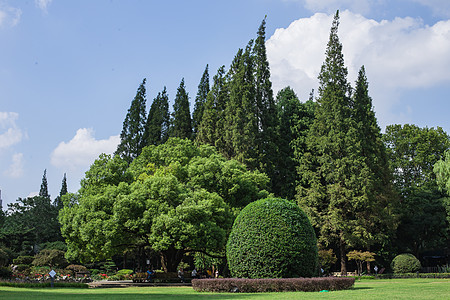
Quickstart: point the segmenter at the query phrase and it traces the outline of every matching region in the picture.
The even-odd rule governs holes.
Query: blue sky
[[[236,52],[254,37],[262,19],[267,15],[267,48],[274,90],[290,85],[304,102],[311,90],[317,88],[317,75],[322,63],[332,17],[336,9],[341,9],[340,37],[349,74],[349,81],[353,83],[360,65],[365,65],[377,117],[382,128],[389,124],[408,123],[431,127],[441,126],[450,133],[448,96],[450,92],[450,0],[285,0],[195,1],[81,0],[73,1],[51,0],[0,0],[0,185],[4,207],[19,198],[39,192],[43,171],[47,168],[47,176],[52,199],[58,195],[63,174],[67,173],[69,191],[75,192],[84,173],[101,152],[111,153],[115,150],[125,115],[142,79],[147,78],[147,108],[158,92],[166,85],[171,101],[183,76],[192,102],[205,66],[209,63],[211,79],[221,65],[228,67]]]

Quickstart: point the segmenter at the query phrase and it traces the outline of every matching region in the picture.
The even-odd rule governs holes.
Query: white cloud
[[[395,104],[399,95],[403,91],[411,90],[415,88],[425,88],[450,82],[450,24],[450,20],[438,22],[432,26],[424,25],[421,20],[410,18],[397,18],[391,21],[384,20],[379,22],[348,11],[340,13],[341,20],[338,34],[343,45],[344,60],[349,71],[349,81],[354,82],[361,65],[365,65],[370,86],[370,90],[378,115],[380,111],[384,116],[380,123],[392,122],[393,117],[397,120],[399,116],[389,116],[391,107]],[[277,29],[273,35],[266,43],[268,59],[271,67],[272,79],[275,92],[289,84],[297,93],[304,100],[311,90],[318,87],[317,77],[325,57],[325,51],[333,16],[318,13],[308,18],[300,19],[292,22],[288,28]],[[407,116],[409,111],[402,112]],[[406,119],[404,114],[401,118]]]
[[[78,171],[87,169],[101,153],[111,154],[115,151],[120,141],[120,136],[112,136],[108,139],[104,140],[95,140],[93,129],[82,128],[77,130],[76,134],[68,143],[62,142],[55,148],[51,155],[51,164],[59,168],[71,171]]]
[[[53,1],[51,0],[35,0],[35,4],[45,13],[47,13],[47,9],[50,4]]]
[[[24,162],[23,153],[15,153],[12,158],[12,162],[9,168],[3,172],[4,175],[13,178],[21,178],[24,172],[23,167],[24,169]]]
[[[18,143],[23,139],[24,135],[21,129],[17,127],[16,122],[18,118],[18,114],[14,112],[0,112],[0,149],[4,149],[12,146]]]
[[[0,4],[0,27],[3,26],[9,26],[13,27],[19,23],[22,12],[20,9],[8,6],[8,5],[1,3]]]

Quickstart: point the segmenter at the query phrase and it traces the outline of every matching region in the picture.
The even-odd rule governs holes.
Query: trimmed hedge
[[[338,290],[350,289],[355,283],[355,278],[345,277],[317,277],[313,278],[283,278],[261,279],[230,278],[216,279],[192,279],[192,287],[199,292],[240,292],[245,293],[268,292],[302,291],[305,292],[317,292],[323,290],[335,291]]]
[[[394,279],[401,278],[405,279],[410,278],[441,278],[445,279],[446,278],[450,278],[450,273],[400,273],[396,274],[380,274],[376,276],[376,278],[383,279]]]
[[[0,281],[0,286],[10,287],[23,288],[50,288],[51,286],[51,282],[35,283],[37,282],[26,282],[6,281]],[[57,288],[89,288],[88,284],[84,283],[66,282],[54,282],[54,287]]]
[[[296,204],[283,199],[275,198],[267,198],[251,203],[244,208],[236,219],[229,237],[226,249],[228,264],[232,276],[240,278],[287,278],[310,277],[317,275],[318,267],[318,253],[316,236],[307,216]]]
[[[392,261],[391,266],[394,273],[413,273],[419,271],[420,271],[421,267],[420,261],[413,255],[408,253],[404,253],[404,254],[397,255]]]

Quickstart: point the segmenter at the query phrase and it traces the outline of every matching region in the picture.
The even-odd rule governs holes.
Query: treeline
[[[450,145],[449,136],[440,128],[423,128],[413,125],[389,125],[383,135],[376,119],[364,65],[360,69],[354,87],[347,79],[347,72],[338,35],[339,17],[338,11],[334,18],[326,51],[326,56],[319,75],[319,86],[317,96],[312,91],[308,100],[302,103],[290,87],[283,88],[274,98],[265,46],[265,18],[258,30],[257,37],[237,52],[228,70],[223,66],[219,68],[210,85],[209,69],[207,65],[200,81],[192,112],[186,87],[182,79],[173,102],[173,109],[169,111],[169,97],[165,87],[153,100],[147,114],[146,78],[142,81],[126,115],[115,156],[102,156],[96,160],[82,181],[80,192],[63,197],[64,206],[59,220],[63,225],[63,234],[69,246],[68,255],[72,260],[88,261],[120,255],[126,263],[127,255],[140,260],[147,255],[159,255],[166,269],[173,270],[186,254],[196,252],[216,258],[222,257],[227,233],[238,211],[250,201],[272,194],[296,202],[308,215],[316,231],[321,252],[327,254],[329,263],[338,260],[342,274],[347,272],[347,253],[353,249],[377,253],[377,264],[388,267],[390,260],[398,253],[409,252],[419,257],[425,265],[446,264],[449,256],[450,204],[447,195],[450,159],[444,156]]]

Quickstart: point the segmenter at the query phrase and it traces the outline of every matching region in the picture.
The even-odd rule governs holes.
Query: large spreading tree
[[[198,146],[186,139],[171,138],[163,145],[146,147],[128,168],[126,162],[118,156],[102,155],[92,166],[82,181],[79,193],[65,198],[67,202],[60,214],[63,235],[68,245],[67,257],[85,262],[99,260],[126,253],[152,253],[160,256],[162,269],[174,272],[185,254],[199,252],[218,257],[223,257],[227,238],[236,214],[247,204],[269,194],[264,190],[268,183],[268,177],[261,173],[247,171],[244,165],[234,160],[227,160],[212,147],[206,145]]]

